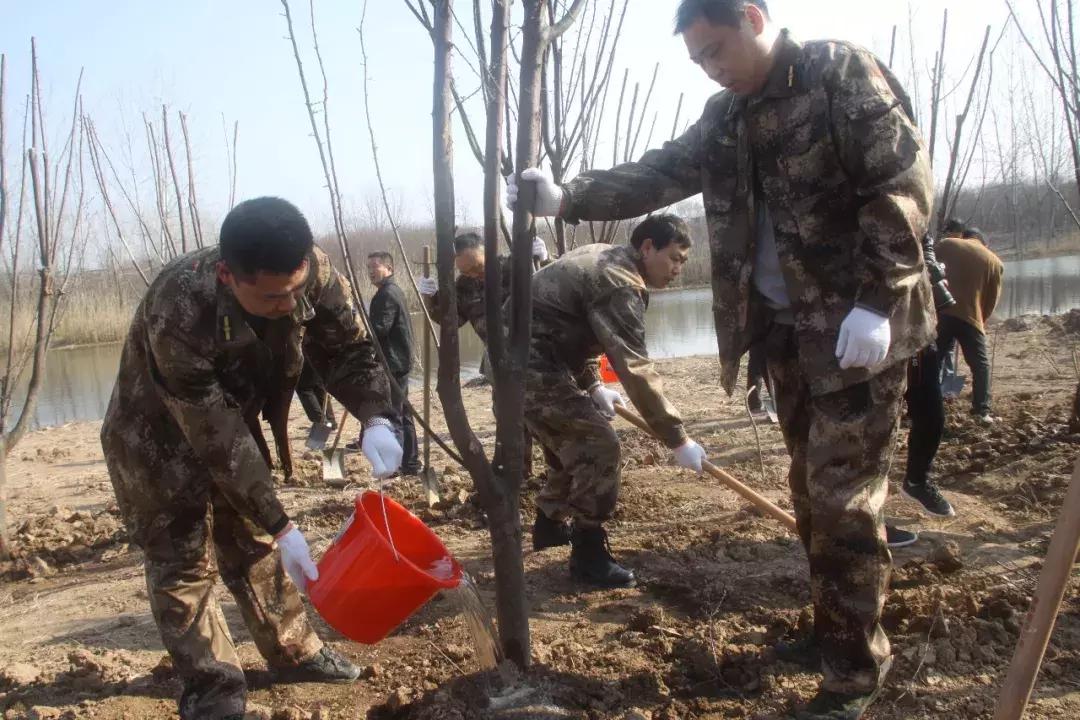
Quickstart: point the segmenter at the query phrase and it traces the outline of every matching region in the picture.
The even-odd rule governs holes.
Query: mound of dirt
[[[48,514],[29,518],[22,523],[15,532],[13,545],[17,554],[12,560],[0,564],[0,580],[8,581],[52,575],[59,569],[70,565],[105,559],[107,555],[126,551],[127,534],[114,504],[104,510],[96,512],[72,511],[55,505]]]

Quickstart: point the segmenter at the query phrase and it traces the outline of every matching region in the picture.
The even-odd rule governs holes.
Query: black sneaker
[[[571,537],[572,551],[570,561],[571,576],[576,580],[604,588],[629,588],[636,586],[636,580],[633,572],[617,563],[610,551],[606,532],[602,527],[588,528],[575,527]]]
[[[854,695],[842,694],[824,690],[820,690],[805,709],[796,712],[794,716],[795,720],[860,720],[876,698],[877,691],[868,694]]]
[[[571,541],[571,529],[567,522],[554,520],[538,509],[532,533],[533,551],[541,551],[549,548],[569,545]]]
[[[894,549],[907,547],[913,545],[918,541],[919,537],[917,533],[894,527],[890,525],[886,525],[887,544],[889,548]]]
[[[782,662],[798,665],[810,669],[820,669],[821,663],[821,651],[816,639],[813,634],[794,641],[779,641],[772,647],[777,659]]]
[[[956,513],[952,505],[942,494],[937,486],[932,482],[928,481],[921,484],[914,484],[905,479],[901,491],[904,496],[918,503],[931,516],[946,518],[955,517]]]
[[[313,682],[336,683],[354,683],[360,676],[362,670],[344,657],[328,646],[324,646],[318,653],[311,658],[295,666],[280,668],[275,671],[276,680],[283,682]]]

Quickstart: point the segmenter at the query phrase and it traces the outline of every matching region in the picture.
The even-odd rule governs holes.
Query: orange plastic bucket
[[[350,522],[318,563],[319,579],[308,586],[309,599],[328,624],[352,640],[368,644],[378,643],[429,600],[439,590],[458,587],[462,572],[461,567],[434,533],[406,509],[397,503],[374,492],[366,492],[356,499],[355,510]]]
[[[605,353],[600,356],[600,368],[601,380],[605,383],[616,383],[620,381]]]

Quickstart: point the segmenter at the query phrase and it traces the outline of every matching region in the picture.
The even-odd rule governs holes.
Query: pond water
[[[49,357],[46,376],[35,418],[35,426],[50,426],[78,420],[96,420],[102,417],[108,402],[119,361],[121,345],[108,345],[52,351]],[[1004,294],[995,317],[1005,319],[1025,314],[1056,314],[1080,307],[1080,255],[1006,263]],[[647,321],[649,352],[655,357],[678,357],[716,353],[711,306],[711,290],[702,288],[655,294],[651,301]],[[462,330],[462,371],[464,376],[473,376],[478,372],[483,346],[469,327]],[[414,333],[420,338],[421,322],[418,315],[414,320]]]

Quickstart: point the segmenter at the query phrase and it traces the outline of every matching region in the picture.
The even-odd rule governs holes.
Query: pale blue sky
[[[61,120],[70,117],[71,93],[80,68],[85,66],[84,103],[115,160],[122,159],[125,125],[132,131],[136,157],[145,156],[140,112],[160,113],[161,102],[189,114],[196,158],[196,180],[205,220],[219,219],[226,209],[228,190],[222,117],[240,124],[238,198],[275,193],[297,202],[320,229],[328,228],[328,206],[279,1],[273,0],[166,0],[0,0],[0,51],[8,55],[8,127],[17,138],[29,74],[29,38],[36,35],[54,148],[60,146]],[[386,181],[403,198],[411,219],[427,223],[431,210],[431,43],[400,0],[370,0],[367,20],[373,114]],[[315,0],[320,39],[331,85],[331,109],[341,181],[348,203],[355,207],[377,190],[362,109],[360,53],[357,31],[363,0]],[[678,94],[687,92],[684,118],[694,117],[715,87],[687,61],[684,45],[669,31],[676,0],[632,0],[615,76],[627,65],[643,83],[659,60],[661,72],[653,107],[660,110],[659,127],[669,132]],[[802,38],[834,37],[853,40],[886,54],[891,26],[898,22],[906,33],[909,5],[905,0],[774,0],[772,15]],[[925,66],[932,62],[942,6],[952,8],[951,64],[958,76],[974,51],[986,22],[1000,26],[1005,16],[1004,2],[971,0],[913,0],[910,4]],[[479,219],[479,172],[461,133],[457,140],[458,197],[463,223]],[[293,0],[292,8],[311,84],[318,87],[306,0]],[[461,86],[471,91],[477,82],[460,60],[455,64]],[[472,4],[459,1],[465,15]],[[180,150],[178,127],[173,148]]]

